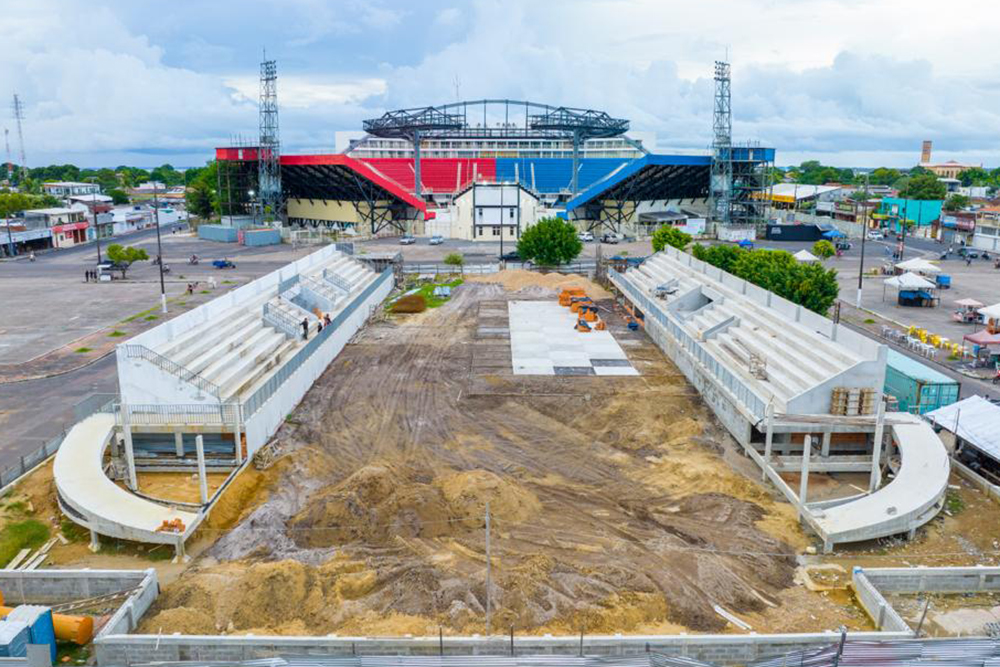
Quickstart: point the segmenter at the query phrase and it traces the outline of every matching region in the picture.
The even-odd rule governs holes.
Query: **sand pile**
[[[538,287],[550,289],[558,292],[566,288],[583,288],[594,300],[612,298],[612,294],[584,276],[572,274],[568,275],[556,273],[544,273],[519,269],[508,269],[497,273],[477,276],[468,276],[467,281],[473,282],[496,283],[500,284],[509,291],[517,291],[527,288]]]
[[[451,506],[453,517],[463,519],[463,523],[471,528],[483,525],[486,503],[489,502],[491,515],[505,522],[520,523],[541,510],[541,504],[536,496],[531,492],[509,479],[503,478],[482,469],[458,473],[441,479],[438,483],[446,499]]]

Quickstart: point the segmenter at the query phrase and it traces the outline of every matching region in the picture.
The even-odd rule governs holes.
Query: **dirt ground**
[[[641,333],[628,332],[619,319],[609,315],[612,330],[642,374],[640,378],[512,376],[508,348],[477,338],[480,307],[513,298],[554,297],[546,276],[528,274],[534,285],[518,279],[513,293],[496,284],[467,284],[442,308],[372,326],[347,347],[315,385],[278,435],[284,469],[267,473],[267,501],[228,527],[217,526],[219,539],[186,575],[166,589],[142,627],[150,632],[201,631],[307,633],[351,632],[378,633],[483,632],[486,602],[485,511],[490,505],[492,629],[553,633],[719,631],[726,626],[713,604],[738,614],[766,614],[793,582],[796,549],[807,544],[790,507],[727,461],[750,469],[684,378]],[[482,365],[488,348],[496,363]]]

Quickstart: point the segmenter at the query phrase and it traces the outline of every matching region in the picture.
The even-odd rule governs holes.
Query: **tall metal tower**
[[[731,223],[731,211],[733,182],[731,88],[730,67],[729,63],[716,61],[714,76],[715,86],[713,124],[713,158],[711,174],[710,199],[710,211],[716,222],[725,225]]]
[[[278,117],[276,60],[266,60],[266,55],[260,66],[259,131],[259,165],[258,180],[259,198],[263,215],[271,214],[279,225],[283,208],[280,163],[280,143]]]
[[[20,168],[23,176],[27,171],[22,124],[24,116],[22,104],[17,93],[14,93],[13,97],[12,108],[13,116],[16,121],[19,144],[19,150]]]

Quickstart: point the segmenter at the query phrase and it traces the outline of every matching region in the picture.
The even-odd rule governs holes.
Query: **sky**
[[[235,0],[153,2],[144,0],[0,0],[0,113],[15,162],[20,148],[9,104],[15,91],[24,103],[24,153],[29,167],[60,162],[96,166],[202,165],[237,134],[253,139],[257,132],[258,71],[263,52],[277,61],[281,135],[284,152],[333,149],[336,131],[359,130],[362,121],[391,109],[489,97],[593,108],[630,120],[633,130],[656,133],[656,151],[703,149],[711,142],[714,60],[731,61],[734,138],[776,147],[779,166],[814,159],[837,166],[912,166],[918,161],[921,140],[933,139],[936,159],[1000,166],[1000,50],[995,45],[1000,6],[993,0],[605,0]]]

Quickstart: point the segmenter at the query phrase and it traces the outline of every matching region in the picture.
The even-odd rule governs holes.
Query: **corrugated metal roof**
[[[958,381],[908,356],[890,348],[888,351],[887,364],[897,371],[926,384],[958,384]]]
[[[963,400],[927,413],[925,417],[947,430],[957,434],[961,438],[1000,462],[1000,431],[996,428],[1000,421],[1000,407],[980,396],[973,396]]]

